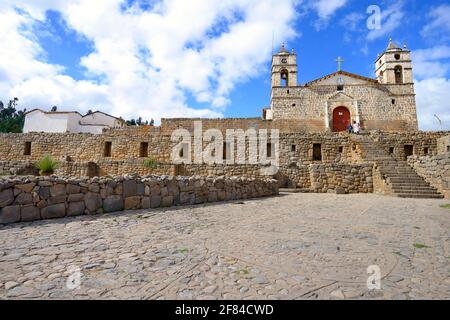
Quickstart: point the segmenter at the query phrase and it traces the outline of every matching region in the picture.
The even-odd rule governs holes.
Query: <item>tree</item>
[[[7,133],[21,133],[24,125],[25,115],[26,109],[17,111],[16,109],[19,99],[16,97],[9,101],[8,105],[5,109],[3,102],[0,102],[0,132]]]

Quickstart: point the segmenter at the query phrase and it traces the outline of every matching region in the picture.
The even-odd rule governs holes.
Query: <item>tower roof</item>
[[[285,43],[283,42],[280,48],[279,53],[280,54],[289,54],[289,53],[285,47]]]
[[[388,46],[386,50],[387,51],[398,51],[402,49],[397,45],[397,44],[392,41],[392,38],[390,38]]]

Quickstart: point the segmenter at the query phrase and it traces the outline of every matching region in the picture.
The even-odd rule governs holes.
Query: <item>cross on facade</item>
[[[341,71],[341,64],[346,60],[343,60],[343,58],[339,56],[339,57],[334,61],[338,63],[338,71]]]

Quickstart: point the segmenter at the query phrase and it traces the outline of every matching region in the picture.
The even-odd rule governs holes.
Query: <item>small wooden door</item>
[[[351,119],[349,110],[345,107],[339,107],[333,110],[333,131],[335,132],[339,132],[347,130],[348,127],[351,122]]]

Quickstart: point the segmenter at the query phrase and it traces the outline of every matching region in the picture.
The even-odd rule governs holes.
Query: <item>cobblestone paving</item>
[[[0,298],[55,299],[344,299],[410,299],[437,298],[450,299],[450,210],[439,207],[447,201],[404,199],[372,195],[294,194],[256,200],[171,209],[145,210],[98,216],[89,216],[0,227]],[[367,286],[367,267],[378,264],[382,272],[381,290],[368,291]],[[69,284],[77,284],[73,273],[76,267],[80,269],[80,286],[75,289]]]

